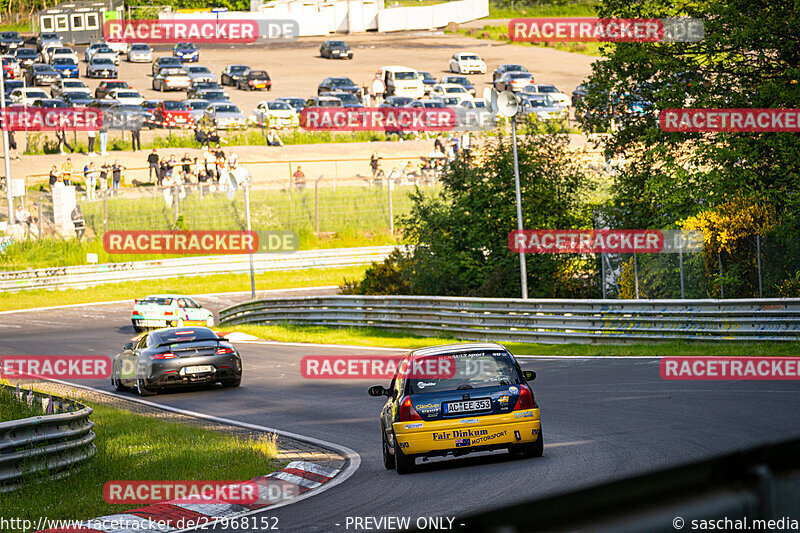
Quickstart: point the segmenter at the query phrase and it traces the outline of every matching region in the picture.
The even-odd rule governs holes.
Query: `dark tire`
[[[413,472],[415,468],[415,458],[405,455],[400,449],[396,437],[394,440],[394,454],[395,468],[398,474],[407,474]]]
[[[525,445],[515,449],[514,452],[520,455],[524,458],[542,457],[543,453],[543,436],[540,428],[537,441],[531,444]]]
[[[139,332],[143,331],[143,328],[137,325],[136,321],[132,319],[132,323],[134,331],[138,333]]]
[[[390,453],[389,447],[383,426],[381,424],[381,433],[383,462],[384,466],[387,470],[394,470],[396,467],[395,456]]]
[[[222,380],[221,383],[222,384],[223,388],[235,388],[240,386],[241,382],[241,376],[237,376],[239,377],[233,379],[227,380]]]
[[[144,385],[144,382],[142,378],[137,378],[137,387],[136,387],[138,394],[142,397],[146,397],[153,396],[157,394],[157,392],[146,388]]]

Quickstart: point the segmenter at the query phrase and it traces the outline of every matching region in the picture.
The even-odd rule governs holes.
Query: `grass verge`
[[[455,31],[445,30],[448,33],[455,33],[474,38],[486,40],[493,40],[523,46],[532,46],[546,48],[551,48],[562,51],[582,54],[594,57],[600,57],[604,55],[601,48],[612,46],[614,43],[582,42],[552,42],[554,43],[540,42],[531,43],[523,42],[512,42],[508,36],[508,24],[501,25],[485,25],[481,28],[461,28]]]
[[[165,292],[191,294],[244,291],[250,291],[249,273],[224,275],[184,277],[100,285],[84,289],[48,290],[35,290],[12,293],[0,293],[0,311],[16,310],[57,305],[77,304],[132,299],[148,294]],[[332,269],[316,269],[268,272],[256,275],[256,290],[285,289],[308,287],[340,285],[344,279],[361,278],[366,268],[367,265]]]
[[[611,345],[520,343],[514,342],[502,343],[515,355],[581,356],[800,356],[800,343],[795,342],[779,343],[692,343],[675,341],[656,344]],[[456,339],[440,337],[421,337],[398,331],[392,331],[375,328],[334,328],[287,325],[271,325],[265,326],[243,325],[232,329],[254,335],[262,339],[283,342],[299,342],[383,347],[412,349],[441,344],[463,342]]]
[[[11,517],[30,520],[35,524],[39,517],[54,519],[88,519],[123,512],[137,505],[114,505],[104,502],[103,486],[109,480],[247,480],[275,471],[277,450],[273,436],[266,436],[260,440],[251,440],[134,413],[122,409],[86,402],[94,411],[91,418],[95,425],[97,454],[76,472],[55,482],[33,476],[22,489],[0,494],[0,505],[6,518]],[[9,393],[0,396],[0,406],[5,412],[10,402],[17,403]],[[3,531],[23,532],[12,528]]]

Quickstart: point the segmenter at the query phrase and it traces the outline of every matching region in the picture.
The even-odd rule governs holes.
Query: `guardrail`
[[[0,292],[48,288],[78,288],[107,283],[166,278],[181,276],[196,276],[218,274],[233,274],[249,272],[249,256],[245,254],[191,257],[134,262],[109,263],[96,265],[71,266],[7,272],[0,272]],[[253,254],[255,272],[262,272],[321,268],[335,268],[362,265],[382,260],[393,250],[392,246],[313,250],[294,252]]]
[[[94,443],[95,435],[92,430],[94,423],[88,418],[94,410],[77,401],[44,394],[30,390],[26,391],[6,385],[0,385],[0,389],[5,393],[12,392],[19,401],[26,402],[30,406],[41,409],[44,415],[0,423],[0,493],[14,490],[17,486],[16,482],[24,476],[41,472],[58,471],[61,476],[65,469],[91,458],[97,452]]]
[[[538,300],[400,296],[312,296],[308,297],[263,299],[224,308],[220,313],[221,325],[285,323],[320,326],[347,327],[374,327],[401,330],[424,336],[441,336],[460,339],[550,343],[584,343],[613,344],[676,340],[705,341],[800,341],[800,299],[680,300]]]

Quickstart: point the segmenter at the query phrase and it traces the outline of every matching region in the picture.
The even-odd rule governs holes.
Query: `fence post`
[[[103,191],[103,228],[104,236],[108,231],[107,226],[108,221],[107,208],[107,201],[108,189]]]
[[[723,272],[721,260],[721,254],[722,253],[718,252],[718,262],[720,279],[720,283],[721,299],[725,299],[724,292],[724,285],[721,278],[722,278]]]
[[[315,182],[315,216],[314,214],[315,222],[315,234],[319,235],[320,230],[319,223],[319,183],[323,176],[319,176]]]
[[[604,257],[604,253],[601,252],[601,280],[602,298],[605,299],[607,298],[606,281],[606,271]]]
[[[760,235],[756,235],[757,254],[758,276],[759,298],[763,298],[762,275],[761,256]]]
[[[681,247],[679,250],[679,255],[680,277],[681,299],[685,299],[684,277],[683,258],[682,247],[683,249],[683,241],[681,241]]]
[[[634,264],[635,286],[635,298],[639,300],[639,289],[638,270],[638,266],[636,253],[633,254]]]
[[[388,184],[388,199],[389,215],[390,235],[392,236],[394,235],[393,216],[393,204],[392,195],[393,183],[391,178],[387,178]]]
[[[37,235],[40,240],[42,237],[42,202],[45,196],[41,196],[37,204]],[[11,220],[11,216],[9,216],[9,220]]]

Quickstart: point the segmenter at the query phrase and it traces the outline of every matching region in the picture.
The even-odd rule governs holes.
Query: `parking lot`
[[[491,71],[502,63],[521,63],[533,73],[537,82],[553,84],[568,95],[591,71],[590,65],[595,58],[548,49],[490,42],[454,35],[447,35],[440,31],[387,34],[373,33],[332,37],[344,39],[354,51],[354,60],[336,60],[324,59],[319,56],[319,46],[327,37],[303,38],[294,43],[275,45],[200,45],[200,65],[208,66],[217,77],[227,64],[246,64],[256,69],[265,69],[272,79],[273,87],[271,91],[241,91],[231,87],[225,87],[232,101],[238,105],[245,114],[249,114],[260,101],[279,97],[298,96],[306,98],[316,95],[317,84],[327,76],[347,76],[360,85],[368,84],[382,65],[402,65],[429,72],[438,79],[447,72],[448,62],[453,53],[461,51],[475,51],[487,62],[487,75],[470,75],[478,94],[491,85]],[[152,90],[151,64],[147,63],[128,63],[123,59],[120,64],[120,79],[127,81],[147,99],[185,99],[185,92],[160,92]],[[93,92],[101,80],[85,79],[85,63],[81,62],[81,77]],[[154,57],[171,54],[171,47],[167,45],[154,45]],[[84,47],[75,47],[82,59]]]

